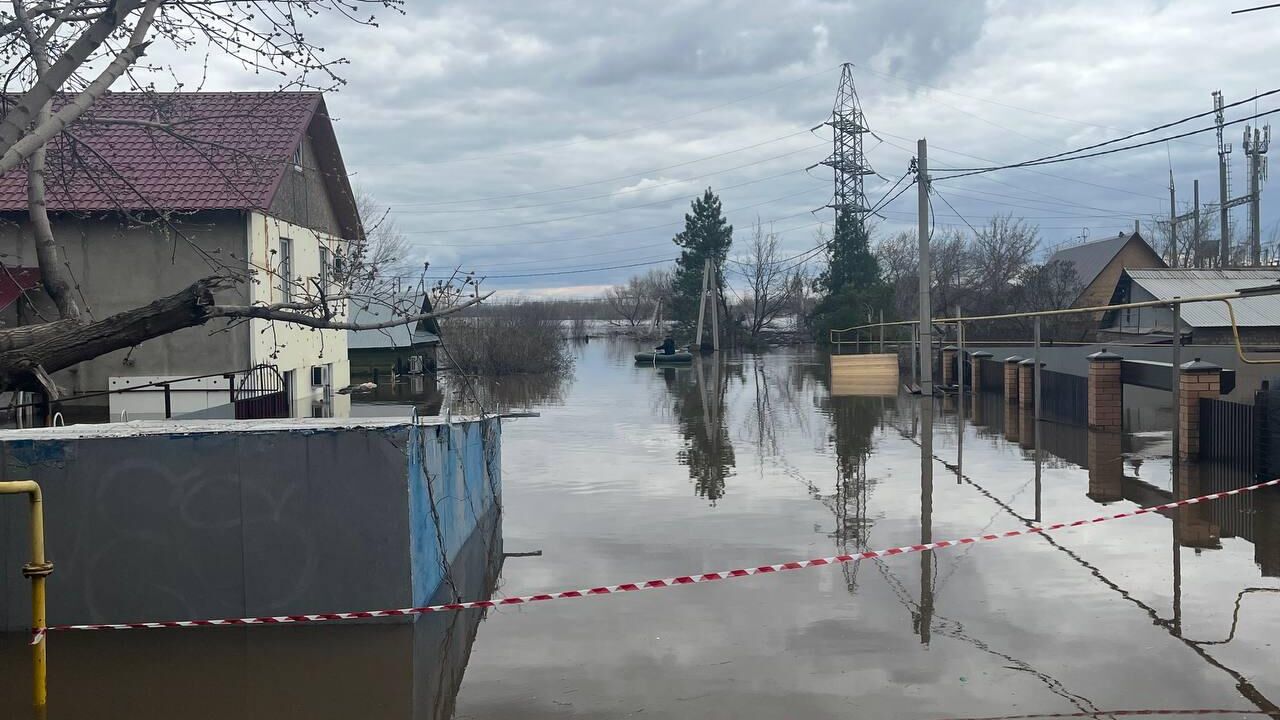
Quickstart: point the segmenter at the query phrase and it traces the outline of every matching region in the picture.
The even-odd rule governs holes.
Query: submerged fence
[[[1046,370],[1041,370],[1041,403],[1042,419],[1075,425],[1086,425],[1088,421],[1088,378],[1079,376]]]
[[[1258,406],[1211,398],[1200,398],[1200,460],[1230,463],[1237,467],[1248,467],[1251,476],[1256,464],[1256,449],[1259,445],[1257,436],[1260,425],[1257,421]]]

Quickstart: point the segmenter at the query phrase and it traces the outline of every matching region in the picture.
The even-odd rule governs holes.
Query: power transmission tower
[[[834,208],[838,216],[844,210],[852,213],[859,230],[863,229],[866,215],[869,209],[864,189],[864,177],[875,174],[868,162],[863,151],[863,135],[869,131],[854,84],[852,73],[852,64],[844,63],[835,101],[830,119],[824,123],[832,128],[833,138],[833,150],[831,155],[820,163],[833,169],[834,181],[834,193],[832,203],[826,207]]]
[[[1250,264],[1258,267],[1261,263],[1261,224],[1260,209],[1261,187],[1266,178],[1266,154],[1269,148],[1270,136],[1270,126],[1251,129],[1247,124],[1244,129],[1243,147],[1248,162],[1250,185],[1248,197],[1250,204]]]

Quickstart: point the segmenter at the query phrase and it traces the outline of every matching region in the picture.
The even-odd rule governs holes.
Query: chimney
[[[1134,221],[1134,234],[1141,234],[1139,233],[1140,225],[1140,221],[1136,219]]]

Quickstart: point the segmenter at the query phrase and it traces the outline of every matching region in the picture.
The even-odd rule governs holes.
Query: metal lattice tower
[[[1249,193],[1250,207],[1250,265],[1257,266],[1261,264],[1261,228],[1260,205],[1262,185],[1267,176],[1266,155],[1269,149],[1270,137],[1270,126],[1268,125],[1261,129],[1246,125],[1244,129],[1243,142],[1243,149],[1248,162],[1250,185]]]
[[[832,127],[833,139],[833,152],[822,164],[832,168],[834,177],[834,193],[832,202],[829,206],[839,213],[844,209],[853,213],[861,227],[869,210],[864,189],[864,176],[875,174],[866,159],[863,149],[863,134],[869,132],[853,80],[851,63],[844,63],[831,118],[824,124]]]

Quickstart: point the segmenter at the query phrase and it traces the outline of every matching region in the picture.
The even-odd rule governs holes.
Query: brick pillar
[[[955,371],[955,359],[958,349],[956,346],[946,346],[941,350],[942,368],[942,384],[950,386],[956,384]]]
[[[1122,429],[1123,393],[1121,379],[1122,356],[1103,350],[1088,356],[1089,364],[1088,387],[1088,425],[1091,429],[1119,433]]]
[[[1018,442],[1019,436],[1019,424],[1020,420],[1019,416],[1020,410],[1015,403],[1006,403],[1004,407],[1004,436],[1007,441],[1012,442]]]
[[[1175,510],[1176,518],[1174,525],[1177,541],[1184,547],[1200,549],[1217,549],[1221,547],[1221,528],[1214,518],[1212,502],[1181,506]],[[1199,463],[1182,461],[1179,465],[1178,484],[1174,489],[1174,497],[1179,500],[1199,496],[1205,493],[1201,477],[1201,467]]]
[[[983,363],[987,361],[993,356],[990,352],[979,351],[970,354],[970,375],[972,382],[972,387],[970,391],[971,415],[975,424],[982,424],[981,410],[982,396],[984,389],[982,376],[983,368]]]
[[[1027,358],[1017,364],[1019,379],[1019,403],[1021,408],[1028,411],[1034,411],[1034,379],[1035,363],[1034,359]]]
[[[1115,502],[1123,499],[1123,471],[1122,434],[1115,431],[1090,429],[1088,433],[1088,490],[1086,494],[1091,500],[1101,503]]]
[[[1197,359],[1181,366],[1180,396],[1177,400],[1179,416],[1180,438],[1180,458],[1193,460],[1199,457],[1200,421],[1200,398],[1217,398],[1220,394],[1220,366]]]
[[[1019,382],[1018,363],[1025,359],[1021,356],[1015,355],[1005,359],[1004,364],[1004,392],[1006,404],[1014,405],[1018,404],[1019,396]]]

